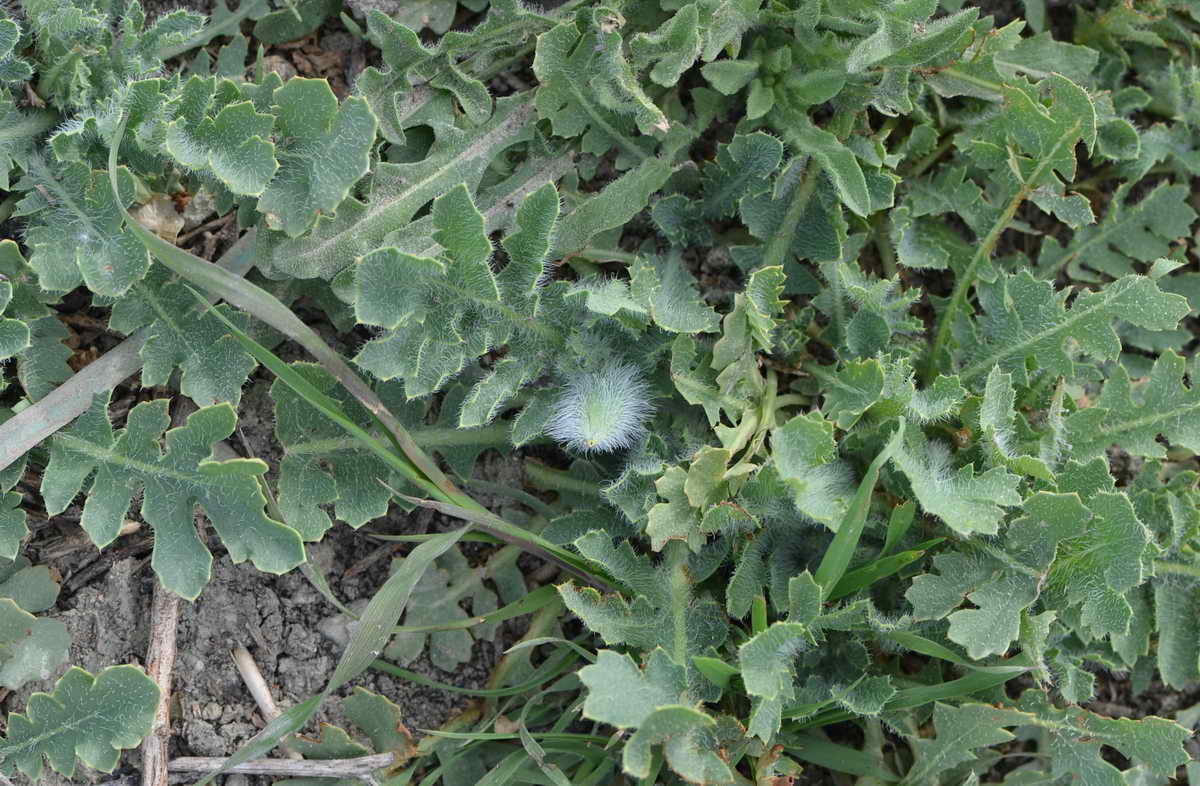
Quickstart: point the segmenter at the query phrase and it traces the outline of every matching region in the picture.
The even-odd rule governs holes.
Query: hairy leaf
[[[1068,289],[1055,292],[1051,283],[1037,280],[1027,271],[1014,276],[1002,275],[995,284],[981,286],[979,296],[985,313],[970,328],[969,339],[963,343],[961,379],[967,384],[979,380],[996,366],[1012,374],[1019,385],[1028,384],[1028,368],[1030,360],[1039,369],[1054,375],[1074,377],[1074,360],[1067,350],[1069,341],[1085,353],[1097,359],[1114,359],[1122,346],[1112,324],[1117,318],[1151,330],[1172,329],[1189,311],[1186,299],[1162,292],[1155,281],[1145,276],[1129,275],[1093,291],[1080,292],[1067,308]]]
[[[319,216],[332,214],[349,194],[351,187],[368,171],[368,154],[375,137],[376,121],[364,99],[350,97],[339,107],[333,92],[323,80],[294,78],[274,91],[273,100],[277,135],[283,140],[276,150],[280,168],[259,199],[257,208],[266,215],[268,226],[294,238],[309,229]]]
[[[976,533],[995,534],[1005,514],[1004,508],[1019,505],[1022,501],[1016,490],[1019,479],[1002,467],[995,467],[978,475],[970,464],[954,470],[949,450],[943,442],[929,442],[917,427],[906,428],[904,441],[893,455],[893,461],[909,480],[918,501],[924,510],[941,518],[946,525],[963,535]]]
[[[622,42],[618,32],[598,29],[580,30],[575,22],[565,22],[539,36],[533,69],[540,82],[536,95],[538,115],[549,120],[556,135],[567,137],[581,136],[582,150],[600,155],[615,147],[626,161],[637,162],[647,157],[653,146],[651,140],[637,135],[635,128],[643,134],[666,130],[669,124],[664,115],[632,80],[628,65],[621,55]],[[616,27],[619,23],[614,21],[604,24]]]
[[[93,171],[83,162],[75,162],[54,173],[43,167],[38,169],[37,185],[43,185],[44,191],[34,191],[19,204],[18,214],[35,216],[25,237],[31,252],[29,263],[37,273],[41,287],[63,293],[85,282],[92,291],[102,295],[120,296],[145,275],[150,263],[148,252],[131,232],[123,228],[120,210],[114,199],[107,172]],[[129,172],[122,169],[119,178],[122,188],[122,201],[132,202],[134,182]]]
[[[362,256],[380,247],[388,234],[411,220],[421,208],[464,181],[473,190],[495,156],[527,136],[532,109],[526,96],[516,96],[498,101],[492,116],[486,124],[470,129],[459,129],[441,118],[429,120],[436,139],[424,158],[417,162],[401,164],[380,163],[373,171],[366,203],[350,196],[316,219],[316,223],[304,238],[292,239],[281,233],[260,233],[257,262],[272,276],[286,275],[301,278],[331,278]]]
[[[167,384],[174,370],[181,369],[180,390],[202,407],[226,400],[236,407],[241,397],[242,387],[257,364],[241,347],[238,342],[195,296],[185,284],[173,278],[164,268],[156,267],[123,298],[114,305],[109,328],[129,334],[149,324],[150,328],[141,350],[143,362],[142,383],[146,387]],[[222,314],[244,329],[248,322],[245,317],[221,306]]]
[[[135,666],[111,666],[95,676],[74,666],[57,682],[52,693],[36,693],[31,697],[25,714],[9,714],[5,737],[0,741],[0,769],[10,773],[16,768],[34,780],[41,778],[44,756],[55,771],[70,778],[75,772],[77,758],[90,768],[110,773],[118,763],[122,750],[136,747],[150,731],[159,699],[159,690],[156,684]]]
[[[1047,238],[1041,248],[1037,264],[1048,271],[1065,269],[1076,279],[1087,281],[1099,280],[1097,273],[1118,278],[1134,272],[1130,259],[1145,263],[1167,255],[1172,242],[1185,235],[1196,218],[1196,213],[1187,202],[1188,189],[1180,185],[1161,184],[1134,203],[1130,198],[1131,185],[1126,184],[1119,187],[1113,196],[1108,213],[1100,223],[1077,231],[1065,247],[1052,238]]]
[[[211,405],[192,414],[185,425],[168,431],[167,399],[139,404],[130,411],[126,428],[114,431],[107,415],[108,395],[98,395],[93,406],[70,427],[53,436],[50,462],[43,477],[42,492],[48,510],[55,514],[65,510],[90,477],[81,523],[93,542],[102,547],[115,540],[136,492],[142,492],[141,515],[156,531],[152,565],[165,586],[189,600],[198,596],[210,577],[212,557],[195,530],[194,506],[201,506],[235,562],[251,559],[258,569],[281,574],[304,561],[304,551],[297,531],[269,518],[264,511],[266,502],[257,480],[267,467],[258,459],[211,460],[212,444],[229,436],[235,427],[235,411],[227,404]],[[165,451],[159,443],[165,436]]]
[[[1119,445],[1130,454],[1149,457],[1165,457],[1166,449],[1158,440],[1159,436],[1194,451],[1200,451],[1200,434],[1197,430],[1196,412],[1200,410],[1200,393],[1195,386],[1195,372],[1191,375],[1192,387],[1184,385],[1185,361],[1172,350],[1168,350],[1155,361],[1148,380],[1135,385],[1124,366],[1116,366],[1093,405],[1079,410],[1067,417],[1067,438],[1079,459],[1102,454],[1111,444]]]
[[[482,216],[475,207],[465,186],[459,186],[434,202],[434,238],[444,249],[438,258],[412,256],[387,247],[364,257],[355,271],[356,309],[360,322],[382,326],[388,331],[367,344],[355,359],[381,379],[401,378],[409,398],[437,391],[469,361],[496,347],[509,345],[509,358],[521,362],[506,379],[490,376],[480,383],[479,396],[486,396],[490,403],[479,416],[468,410],[472,422],[487,422],[522,385],[538,377],[544,366],[544,354],[558,343],[557,333],[542,318],[544,258],[559,206],[555,189],[548,185],[526,199],[517,218],[521,229],[505,245],[513,257],[500,275],[492,272],[490,265],[492,249]]]

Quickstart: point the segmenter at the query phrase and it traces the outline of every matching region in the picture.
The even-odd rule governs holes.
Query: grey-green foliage
[[[148,24],[138,4],[27,0],[19,17],[0,19],[0,185],[24,234],[0,245],[0,358],[16,361],[4,405],[40,401],[71,373],[59,298],[83,285],[114,331],[142,336],[140,384],[159,391],[113,423],[104,397],[40,451],[0,472],[0,556],[14,558],[28,532],[17,477],[40,464],[47,511],[62,512],[84,491],[82,525],[99,547],[111,542],[137,494],[156,541],[152,564],[165,586],[191,599],[204,588],[211,558],[195,534],[194,507],[204,511],[232,556],[276,573],[293,568],[337,520],[359,529],[425,497],[508,543],[483,560],[470,550],[444,553],[419,586],[385,657],[455,670],[498,631],[477,617],[537,598],[527,644],[502,658],[474,732],[515,734],[408,745],[389,706],[357,696],[372,748],[338,728],[293,743],[315,758],[389,749],[436,757],[447,785],[510,782],[771,782],[822,766],[878,783],[986,783],[999,749],[1018,736],[1032,755],[1008,781],[1079,779],[1101,785],[1169,775],[1185,760],[1183,727],[1166,718],[1108,720],[1084,710],[1103,668],[1182,688],[1200,678],[1197,366],[1192,338],[1200,281],[1191,250],[1197,212],[1188,191],[1200,168],[1195,5],[1184,0],[1102,1],[1064,13],[1049,3],[1025,2],[1028,25],[953,0],[672,0],[535,7],[509,0],[430,0],[346,23],[380,52],[340,100],[322,80],[281,77],[249,59],[257,46],[303,37],[341,10],[333,0],[217,7],[208,21],[177,11]],[[124,208],[207,200],[238,229],[255,228],[254,261],[268,288],[311,320],[324,313],[365,384],[351,394],[345,370],[271,363],[279,473],[255,458],[222,458],[254,360],[229,327],[278,342],[227,304],[210,311],[147,253]],[[54,744],[52,764],[106,766],[140,731],[140,703],[123,724]],[[565,569],[550,591],[527,594],[516,542]],[[19,733],[49,741],[50,706],[71,724],[69,709],[38,700]],[[201,408],[169,431],[171,385]],[[40,764],[34,740],[7,758],[29,773]],[[182,69],[162,69],[165,59],[210,43]],[[374,395],[404,430],[392,444]],[[1124,773],[1099,752],[1103,744],[1134,763]],[[120,120],[127,129],[110,174],[109,149]],[[1000,686],[1023,674],[1031,683],[1018,699]],[[478,488],[499,520],[468,504]],[[249,284],[230,301],[266,303]],[[846,719],[860,723],[861,739],[837,731]],[[95,689],[72,671],[67,688]]]
[[[145,279],[136,284],[128,295],[114,304],[109,324],[112,329],[128,334],[146,326],[148,334],[140,351],[143,360],[142,381],[143,385],[159,385],[168,383],[174,370],[180,368],[179,390],[199,405],[206,406],[225,401],[237,404],[241,397],[241,389],[256,364],[216,318],[206,312],[206,308],[182,282],[175,280],[160,267],[154,267]],[[245,325],[247,319],[218,306],[230,318]]]
[[[204,22],[203,15],[181,9],[161,16],[151,24],[146,24],[146,13],[139,2],[102,4],[89,0],[29,0],[21,5],[35,42],[33,57],[37,72],[38,93],[62,110],[89,110],[123,90],[129,81],[151,75],[163,67],[163,50],[181,43],[199,31]]]
[[[45,565],[33,566],[25,556],[0,559],[0,638],[3,654],[0,660],[0,684],[14,691],[29,681],[49,679],[67,661],[70,635],[65,624],[58,620],[35,617],[35,613],[51,609],[56,603],[59,593],[59,585]]]
[[[418,257],[385,247],[363,257],[354,270],[356,318],[362,323],[381,327],[388,331],[364,346],[356,361],[382,379],[402,378],[409,399],[432,393],[461,372],[465,364],[494,347],[509,346],[509,355],[470,395],[462,416],[464,427],[488,423],[522,385],[538,377],[563,335],[554,322],[561,297],[557,287],[544,292],[546,256],[558,216],[559,198],[553,186],[542,187],[523,202],[517,216],[517,230],[503,242],[510,259],[499,275],[491,272],[492,245],[485,232],[485,219],[473,204],[466,188],[461,186],[438,198],[433,205],[434,239],[444,250],[439,258]]]
[[[36,781],[43,774],[45,760],[57,772],[69,777],[76,773],[77,759],[92,768],[110,773],[119,761],[122,750],[135,747],[150,730],[155,715],[160,693],[158,686],[135,666],[122,665],[109,667],[95,676],[74,666],[56,683],[53,693],[34,693],[24,714],[9,714],[5,736],[0,741],[1,768],[10,773],[17,769]]]
[[[171,430],[166,398],[141,404],[130,411],[126,427],[115,431],[108,417],[108,395],[98,395],[92,407],[74,425],[54,436],[42,488],[49,512],[64,511],[90,478],[81,524],[92,540],[102,547],[114,540],[136,493],[142,492],[142,515],[155,529],[154,567],[164,585],[186,598],[196,598],[208,582],[213,557],[197,535],[193,509],[196,504],[204,510],[236,562],[251,558],[259,569],[282,573],[305,560],[298,532],[268,517],[258,478],[268,468],[259,459],[212,460],[212,444],[230,436],[236,424],[236,414],[227,402],[195,411],[182,426]]]

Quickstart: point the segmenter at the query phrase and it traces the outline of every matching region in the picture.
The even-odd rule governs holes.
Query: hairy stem
[[[940,363],[949,341],[959,311],[965,306],[981,265],[991,256],[1002,234],[1008,227],[1018,209],[1035,189],[1041,178],[1052,165],[1059,152],[1068,141],[1074,139],[1082,121],[1077,121],[1055,144],[1048,154],[1043,157],[1031,175],[1012,197],[976,250],[968,264],[956,277],[955,286],[949,301],[940,317],[934,341],[923,376],[927,384],[940,372]]]

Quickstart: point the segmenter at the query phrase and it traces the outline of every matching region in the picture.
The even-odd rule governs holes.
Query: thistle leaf
[[[91,170],[84,162],[69,163],[56,174],[43,169],[36,181],[46,189],[46,197],[35,200],[28,197],[19,204],[17,214],[35,216],[25,238],[31,252],[29,264],[36,271],[42,288],[56,292],[65,292],[84,282],[95,293],[114,297],[122,295],[148,272],[150,261],[148,253],[135,236],[122,226],[122,216],[114,199],[107,172]],[[133,201],[134,183],[132,175],[124,169],[119,171],[122,199],[127,205]],[[27,182],[26,187],[33,188],[34,182]]]
[[[928,441],[918,427],[906,428],[905,438],[893,455],[893,462],[908,479],[915,495],[924,510],[941,518],[946,525],[963,535],[996,533],[1005,514],[1004,508],[1019,505],[1022,500],[1016,489],[1020,479],[1002,467],[995,467],[977,475],[969,464],[953,471],[948,448],[942,443]]]
[[[114,432],[107,415],[108,395],[98,395],[92,407],[69,428],[56,433],[51,444],[51,458],[42,480],[42,494],[52,515],[64,511],[91,476],[81,524],[95,544],[102,547],[116,539],[135,493],[142,491],[141,515],[156,530],[152,565],[165,587],[190,600],[198,596],[210,577],[212,556],[196,534],[193,507],[200,504],[236,563],[250,558],[258,569],[281,574],[304,561],[304,550],[297,532],[267,517],[257,477],[266,471],[266,464],[256,459],[211,460],[211,445],[231,435],[237,418],[228,403],[206,407],[192,414],[185,425],[168,431],[167,400],[140,403],[130,411],[126,428]],[[165,436],[166,450],[158,441]]]
[[[651,651],[644,671],[628,656],[609,650],[600,650],[594,663],[579,670],[579,679],[590,688],[583,710],[584,716],[622,729],[639,727],[658,707],[678,704],[686,694],[687,685],[685,669],[672,661],[663,649],[657,647]]]
[[[599,651],[595,662],[579,670],[579,678],[589,690],[582,710],[585,717],[621,728],[637,728],[623,753],[623,768],[633,777],[649,778],[651,765],[651,745],[664,744],[664,754],[672,769],[692,781],[718,784],[733,783],[734,779],[726,763],[719,757],[712,718],[686,705],[687,682],[684,668],[673,662],[663,649],[657,647],[651,653],[643,671],[630,657],[608,650]]]
[[[1191,387],[1184,386],[1185,360],[1169,348],[1155,361],[1148,380],[1135,385],[1124,366],[1116,366],[1093,405],[1071,414],[1066,420],[1067,438],[1078,460],[1100,455],[1111,445],[1116,444],[1132,455],[1159,458],[1166,457],[1166,449],[1158,440],[1159,436],[1195,452],[1200,452],[1200,433],[1197,416],[1200,411],[1200,392],[1193,383]]]
[[[1065,305],[1070,290],[1055,291],[1049,282],[1036,280],[1027,270],[1015,275],[1002,275],[993,285],[981,284],[978,294],[985,313],[971,326],[960,355],[966,361],[959,375],[964,383],[970,383],[991,372],[994,366],[1012,374],[1015,382],[1023,386],[1028,384],[1028,365],[1031,360],[1037,368],[1057,376],[1075,377],[1075,364],[1067,350],[1067,342],[1072,340],[1086,355],[1103,360],[1115,359],[1122,348],[1112,323],[1119,319],[1150,330],[1172,329],[1190,310],[1185,298],[1162,292],[1154,280],[1146,276],[1128,275],[1093,292],[1081,292],[1067,309]]]
[[[655,565],[646,556],[635,554],[627,541],[613,547],[609,534],[595,530],[576,540],[575,545],[586,558],[601,565],[615,577],[629,585],[636,593],[630,602],[616,593],[603,595],[590,588],[577,588],[568,582],[558,586],[566,607],[610,644],[624,643],[647,650],[660,646],[673,646],[677,635],[683,636],[691,651],[701,651],[710,646],[720,646],[727,634],[720,607],[710,601],[695,599],[686,600],[687,612],[682,619],[671,612],[673,601],[669,592],[671,578],[663,565]],[[698,675],[689,676],[689,683],[694,685]]]
[[[443,117],[429,120],[436,138],[427,155],[418,162],[403,164],[378,163],[372,175],[368,200],[364,203],[350,196],[315,219],[316,223],[304,238],[289,238],[284,233],[260,232],[257,264],[274,277],[331,278],[359,258],[380,247],[389,233],[409,222],[423,206],[462,182],[473,191],[497,154],[528,136],[532,108],[524,95],[498,101],[493,115],[484,125],[466,130],[449,125]],[[284,177],[286,166],[276,177]]]
[[[1005,727],[1026,724],[1030,718],[1018,711],[981,704],[966,704],[960,707],[953,707],[940,703],[934,705],[933,721],[939,733],[932,739],[915,739],[910,742],[916,759],[901,783],[907,786],[937,782],[940,774],[961,764],[975,760],[974,749],[1006,742],[1015,738]]]
[[[638,88],[632,87],[621,67],[624,61],[605,58],[604,53],[616,49],[615,59],[620,57],[621,39],[617,32],[581,31],[574,21],[563,23],[538,36],[533,68],[539,82],[535,100],[539,116],[550,121],[555,135],[565,137],[580,136],[583,152],[601,155],[616,147],[622,160],[638,163],[648,156],[653,147],[652,140],[637,136],[635,126],[644,135],[656,129],[665,130],[668,124],[665,117]]]
[[[1078,230],[1065,248],[1050,236],[1042,243],[1037,265],[1043,270],[1065,270],[1075,279],[1085,281],[1099,281],[1097,273],[1116,278],[1135,272],[1129,260],[1148,263],[1168,254],[1172,242],[1186,234],[1198,215],[1186,201],[1190,191],[1185,186],[1162,183],[1135,203],[1130,200],[1131,184],[1120,185],[1112,197],[1108,213],[1100,223]]]
[[[633,58],[632,66],[639,71],[653,64],[648,75],[658,85],[669,87],[677,83],[684,72],[693,65],[700,54],[701,42],[697,5],[689,4],[682,7],[669,19],[663,22],[654,33],[638,33],[630,40],[630,50]]]
[[[377,478],[387,478],[393,487],[400,487],[382,461],[354,440],[339,426],[319,413],[286,383],[278,379],[271,387],[270,394],[275,403],[275,433],[285,453],[279,465],[278,502],[285,521],[307,541],[319,540],[333,524],[322,506],[333,502],[335,516],[355,529],[386,513],[392,494]],[[366,428],[372,425],[369,417],[329,374],[316,364],[293,364],[293,368],[318,390],[342,405],[342,411]]]
[[[1036,690],[1026,690],[1017,703],[1017,708],[1036,717],[1035,724],[1048,732],[1051,772],[1056,777],[1071,776],[1099,786],[1124,786],[1127,782],[1120,771],[1099,754],[1101,745],[1111,746],[1133,761],[1146,764],[1155,775],[1168,778],[1190,759],[1183,745],[1191,736],[1191,732],[1175,722],[1161,717],[1151,716],[1138,720],[1127,718],[1107,718],[1078,707],[1062,709],[1050,705],[1044,693]]]
[[[812,635],[806,626],[791,622],[777,622],[738,647],[739,666],[747,691],[754,699],[754,706],[751,712],[747,733],[765,741],[770,741],[779,730],[784,706],[794,700],[795,667],[794,654],[814,641]]]
[[[52,693],[35,693],[31,697],[25,714],[9,714],[5,737],[0,742],[0,770],[11,774],[17,768],[36,782],[42,775],[44,756],[55,771],[70,778],[75,772],[77,758],[90,768],[110,773],[118,763],[122,750],[133,748],[150,732],[160,693],[156,684],[135,666],[111,666],[95,676],[74,666],[57,682]]]
[[[740,200],[779,168],[782,159],[783,145],[775,138],[762,132],[756,132],[749,134],[739,134],[728,144],[720,146],[715,160],[703,167],[704,189],[704,209],[706,215],[716,218],[731,216],[736,212]]]
[[[12,300],[13,294],[13,284],[6,280],[0,280],[0,361],[6,360],[20,352],[30,345],[30,334],[29,327],[23,321],[3,316]]]
[[[0,644],[5,654],[0,664],[0,685],[14,691],[30,680],[47,680],[67,661],[70,642],[70,635],[65,625],[59,620],[38,618],[23,609],[10,597],[0,597]],[[6,588],[0,587],[0,594],[5,594]],[[0,743],[0,756],[4,746]]]
[[[509,344],[509,358],[524,357],[520,383],[537,377],[545,364],[541,354],[559,340],[556,333],[539,317],[542,309],[541,258],[525,258],[507,272],[505,288],[490,268],[491,246],[485,232],[484,218],[475,207],[465,184],[436,199],[433,210],[436,241],[444,244],[442,254],[436,258],[418,257],[387,247],[364,256],[355,271],[355,309],[360,322],[381,326],[387,331],[367,344],[355,360],[381,379],[401,378],[409,398],[437,391],[468,362],[495,348]],[[531,204],[526,220],[542,225],[541,233],[548,234],[556,216],[558,203],[552,186],[547,186]],[[493,397],[488,414],[495,414],[504,396]],[[515,385],[503,392],[515,394]]]
[[[147,325],[151,326],[140,353],[144,363],[141,382],[146,387],[167,384],[174,369],[181,368],[180,391],[202,407],[225,401],[237,406],[243,387],[257,363],[242,348],[238,342],[181,281],[174,279],[164,268],[156,267],[123,298],[114,305],[109,328],[128,334]],[[247,327],[248,317],[219,305],[222,314],[243,329]]]
[[[376,120],[365,100],[351,96],[339,106],[333,92],[324,80],[294,78],[274,91],[273,100],[277,135],[283,140],[276,151],[280,168],[258,201],[258,209],[266,215],[268,225],[293,238],[308,230],[321,215],[332,214],[348,195],[352,186],[368,171],[370,150],[375,138]]]
[[[234,194],[256,196],[261,195],[279,167],[275,157],[275,147],[271,140],[274,118],[269,114],[259,113],[250,101],[239,101],[240,95],[235,85],[228,80],[206,79],[194,76],[183,85],[174,118],[167,126],[164,145],[167,153],[183,166],[213,176]]]
[[[446,625],[467,619],[467,614],[458,604],[469,599],[472,617],[479,617],[498,608],[496,594],[483,584],[484,568],[472,568],[460,551],[452,550],[438,559],[435,569],[428,571],[414,591],[403,621],[405,627]],[[428,649],[431,662],[442,671],[454,672],[471,659],[475,638],[488,639],[494,637],[495,628],[483,629],[477,626],[470,629],[461,628],[427,632],[416,631],[397,633],[385,650],[385,656],[407,666]]]
[[[1017,474],[1033,476],[1049,482],[1054,482],[1053,473],[1042,459],[1033,455],[1018,453],[1015,444],[1014,426],[1017,416],[1014,406],[1015,396],[1011,375],[994,368],[988,375],[983,400],[979,414],[981,437],[989,443],[996,460]]]

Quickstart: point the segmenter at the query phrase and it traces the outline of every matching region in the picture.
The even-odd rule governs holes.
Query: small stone
[[[297,70],[290,61],[278,55],[269,55],[264,58],[263,62],[266,70],[278,74],[281,79],[285,82],[298,74]]]
[[[328,639],[344,649],[359,622],[350,618],[343,614],[337,614],[326,618],[317,624],[317,630]],[[357,614],[363,612],[370,600],[364,597],[349,604],[349,608]]]
[[[347,52],[353,47],[353,38],[347,33],[338,31],[330,33],[321,37],[318,44],[320,49],[330,53],[342,53]]]

